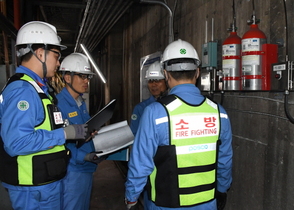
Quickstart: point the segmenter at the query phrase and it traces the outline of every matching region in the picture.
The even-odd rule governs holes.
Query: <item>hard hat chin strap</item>
[[[71,75],[71,83],[67,83],[65,80],[65,82],[74,92],[80,95],[83,95],[83,93],[81,93],[74,89],[73,84],[72,86],[74,73],[72,71],[70,75]]]
[[[45,62],[43,62],[42,61],[43,73],[43,77],[46,78],[47,72],[47,67]],[[45,60],[46,62],[46,52],[45,54]]]
[[[47,45],[45,45],[45,49],[44,47],[45,53],[45,58],[44,62],[40,59],[38,57],[35,52],[34,52],[32,48],[32,44],[29,44],[28,47],[33,54],[42,64],[43,74],[43,78],[46,78],[47,72],[46,60],[47,56]]]

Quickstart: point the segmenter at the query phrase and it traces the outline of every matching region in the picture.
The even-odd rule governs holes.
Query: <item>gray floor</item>
[[[117,162],[106,160],[99,164],[97,171],[94,173],[94,177],[92,194],[90,210],[127,210],[124,202],[124,196],[125,188],[124,186],[126,170],[125,163],[123,162]],[[3,188],[1,184],[0,191],[0,210],[12,210],[8,195],[4,188]],[[140,202],[131,210],[144,210]]]
[[[117,162],[106,160],[99,164],[98,168],[94,175],[93,191],[92,192],[91,206],[90,210],[125,210],[126,208],[124,201],[124,196],[125,188],[124,186],[126,169],[122,162]],[[139,203],[131,210],[143,210],[141,203]]]
[[[2,185],[1,183],[0,186],[0,209],[3,210],[12,210],[11,203],[9,199],[8,193],[7,192],[3,186]]]

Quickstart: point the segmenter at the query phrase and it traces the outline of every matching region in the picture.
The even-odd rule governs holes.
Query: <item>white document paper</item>
[[[93,138],[94,147],[96,152],[102,152],[97,154],[98,157],[108,154],[113,153],[130,145],[133,144],[134,138],[134,136],[126,120],[121,122],[109,125],[103,127],[99,130],[97,135]]]

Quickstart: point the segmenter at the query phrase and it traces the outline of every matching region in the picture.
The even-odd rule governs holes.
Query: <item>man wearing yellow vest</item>
[[[185,209],[190,210],[219,210],[224,208],[226,200],[226,193],[230,187],[232,180],[232,148],[231,144],[232,138],[230,122],[227,114],[223,107],[201,95],[200,90],[195,86],[199,73],[200,60],[196,51],[190,43],[179,39],[169,44],[163,53],[162,60],[164,74],[170,89],[169,95],[151,104],[145,108],[133,146],[129,163],[129,169],[126,184],[126,202],[128,210],[135,205],[140,195],[144,189],[144,209],[149,210]]]
[[[54,94],[51,94],[47,85],[46,78],[53,77],[59,65],[60,51],[67,48],[60,44],[60,39],[57,35],[55,27],[47,23],[38,21],[32,21],[22,26],[18,32],[16,43],[16,51],[17,55],[20,60],[20,65],[16,70],[16,74],[10,78],[0,96],[0,117],[1,129],[0,152],[0,179],[4,187],[7,188],[13,209],[47,209],[62,210],[63,198],[62,194],[63,190],[61,179],[65,176],[70,153],[65,146],[66,139],[74,139],[84,141],[87,130],[86,125],[82,124],[69,126],[64,128],[62,116],[55,104]]]

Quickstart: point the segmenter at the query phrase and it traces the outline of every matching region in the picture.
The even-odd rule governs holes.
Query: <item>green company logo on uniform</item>
[[[29,107],[29,103],[26,101],[19,101],[17,105],[18,109],[22,111],[26,111]]]
[[[186,54],[186,49],[180,49],[180,54]]]
[[[131,117],[132,120],[137,120],[137,115],[135,114],[134,113]]]

